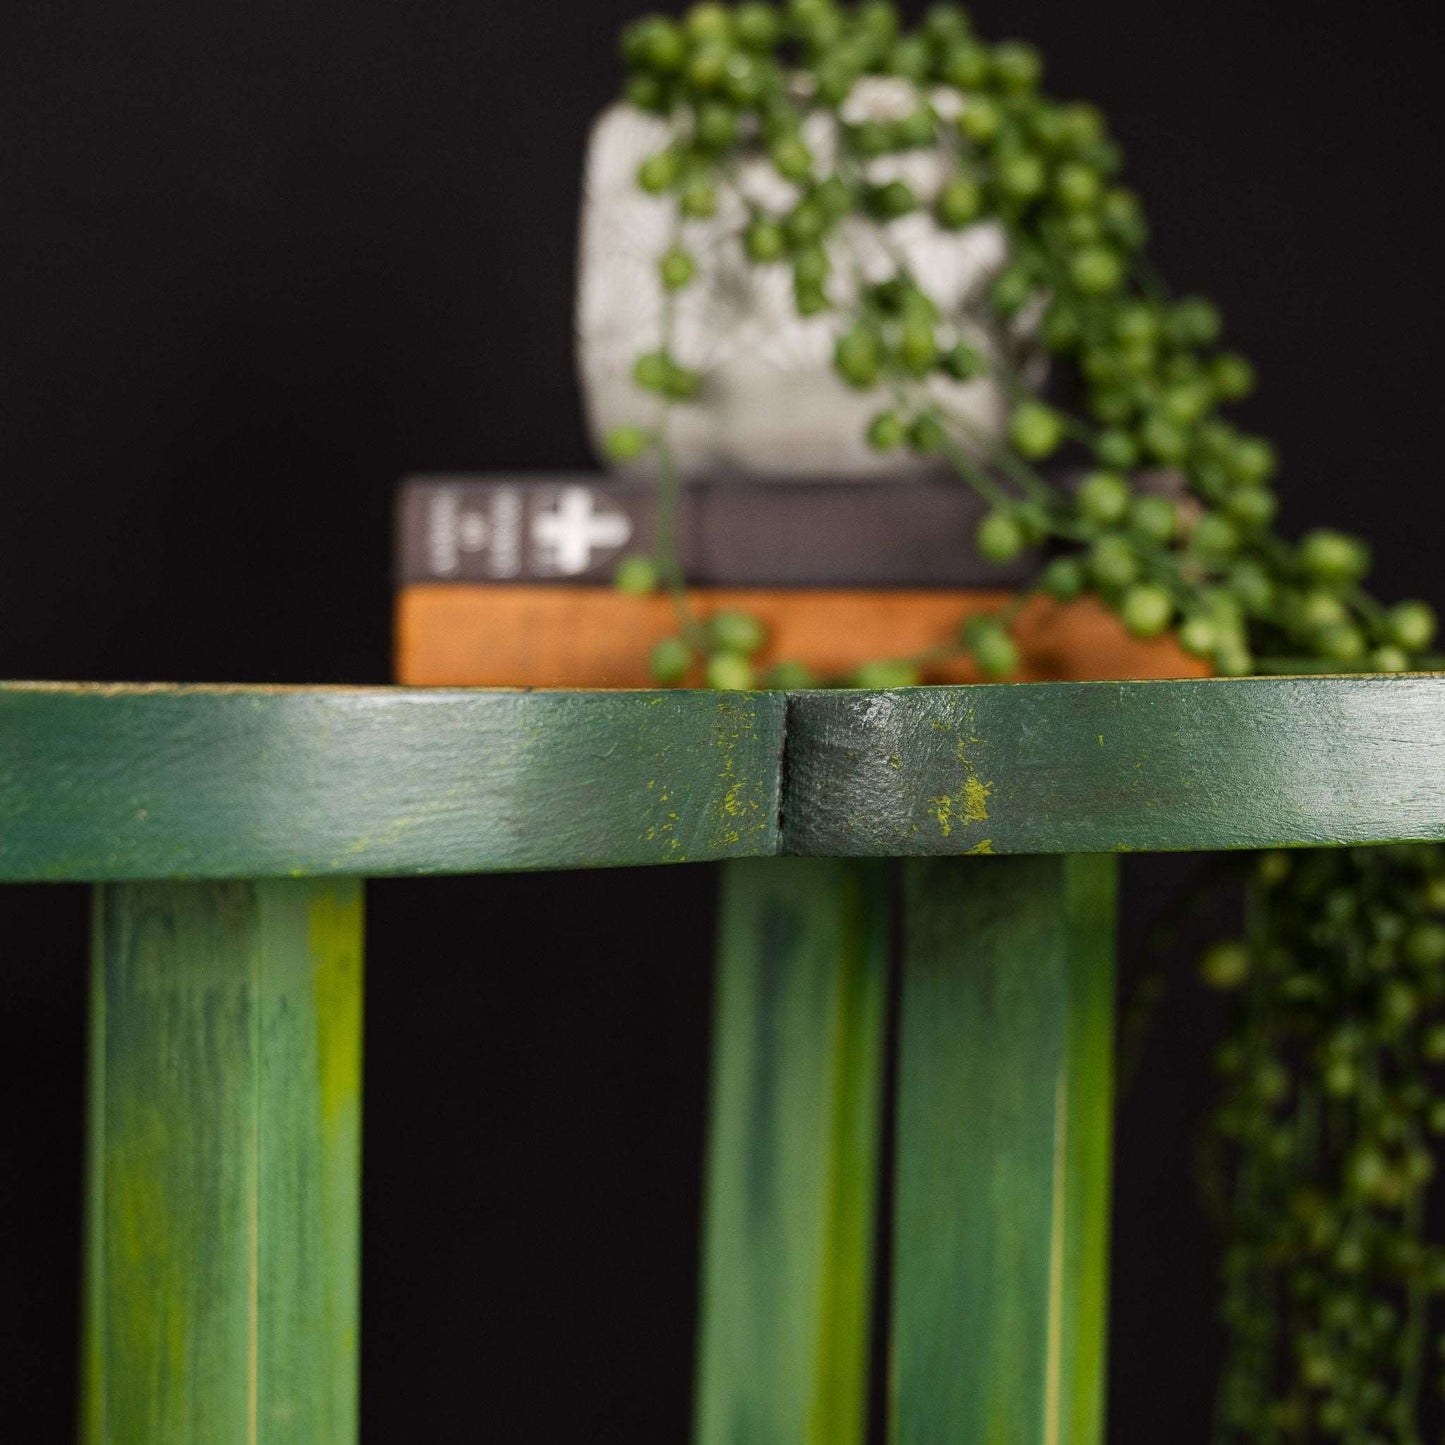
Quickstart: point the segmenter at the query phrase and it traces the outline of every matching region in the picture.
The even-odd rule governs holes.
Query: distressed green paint
[[[1098,1445],[1102,1438],[1112,1080],[1114,859],[1054,858],[916,860],[905,865],[905,936],[900,1034],[890,1397],[890,1445]]]
[[[783,852],[812,856],[965,855],[986,843],[993,854],[1198,850],[1445,839],[1445,676],[1403,677],[1291,677],[1119,683],[1049,683],[798,694],[790,699]]]
[[[825,693],[575,692],[0,685],[0,881],[377,875],[628,865],[777,855],[888,856],[1219,849],[1445,839],[1445,676],[1425,675],[1005,685]]]
[[[881,865],[826,859],[734,862],[725,871],[719,951],[695,1440],[698,1445],[860,1445],[865,1431],[887,959],[887,889]]]
[[[857,1445],[864,1409],[886,914],[876,865],[842,860],[880,855],[1076,854],[1445,839],[1445,676],[972,686],[842,694],[593,693],[0,685],[0,881],[82,878],[123,885],[100,891],[95,940],[83,1435],[89,1445],[331,1445],[354,1437],[360,1002],[359,900],[354,888],[285,879],[805,856],[809,861],[734,864],[726,898],[697,1422],[700,1445]],[[1096,1445],[1102,1412],[1109,1121],[1110,861],[937,859],[912,865],[902,1068],[891,1416],[895,1445],[992,1440]],[[159,885],[155,877],[243,881]]]
[[[226,1445],[254,1438],[254,1287],[256,1020],[253,896],[250,889],[155,886],[99,895],[105,1040],[103,1098],[91,1128],[99,1137],[100,1175],[91,1194],[101,1213],[103,1287],[92,1303],[101,1313],[91,1326],[105,1342],[100,1399],[88,1409],[96,1442],[118,1445],[173,1445],[205,1438]]]
[[[316,1018],[316,1053],[321,1092],[321,1117],[326,1130],[354,1134],[358,1123],[361,1091],[362,959],[359,945],[363,935],[362,898],[359,890],[333,887],[310,898],[306,923],[310,955],[313,965]]]
[[[105,1107],[106,1007],[104,926],[105,911],[98,896],[90,918],[90,970],[87,1029],[87,1119],[84,1234],[82,1251],[83,1285],[81,1306],[80,1439],[83,1445],[102,1445],[106,1438],[105,1414],[106,1348],[105,1309],[106,1287],[105,1258]]]
[[[84,687],[0,685],[0,880],[359,876],[645,864],[762,855],[776,852],[784,704],[782,694],[463,691],[459,690]]]
[[[258,1116],[260,1253],[259,1424],[261,1445],[343,1445],[356,1439],[359,1351],[359,1188],[361,1101],[362,903],[360,886],[344,880],[326,884],[262,884],[266,900],[261,912],[261,1000]]]
[[[139,884],[97,890],[84,1440],[93,1445],[349,1445],[356,1438],[361,940],[360,885],[343,882]]]
[[[1061,1410],[1059,1441],[1075,1445],[1096,1445],[1104,1439],[1109,1249],[1114,1115],[1115,953],[1117,925],[1118,872],[1116,859],[1096,856],[1046,860],[1064,871],[1064,915],[1061,926],[1067,938],[1069,995],[1066,1023],[1066,1058],[1062,1077],[1066,1090],[1062,1224],[1063,1278],[1059,1367]]]

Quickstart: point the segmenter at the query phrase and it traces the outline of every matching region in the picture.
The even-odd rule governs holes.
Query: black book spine
[[[679,507],[677,545],[684,576],[693,585],[733,587],[883,587],[996,588],[1014,585],[1029,575],[1036,559],[1027,555],[1004,567],[982,561],[972,543],[984,507],[960,481],[924,480],[762,483],[732,480],[686,483]],[[396,581],[402,586],[414,583],[606,584],[622,554],[650,553],[656,543],[657,497],[651,482],[578,475],[425,475],[406,478],[401,486],[396,544]]]

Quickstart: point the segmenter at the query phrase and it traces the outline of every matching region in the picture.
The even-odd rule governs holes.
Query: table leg
[[[871,1284],[884,1045],[889,923],[885,867],[876,863],[810,859],[762,859],[725,865],[719,947],[695,1440],[709,1445],[860,1445],[866,1429]]]
[[[94,914],[89,1193],[83,1440],[93,1445],[352,1445],[357,1430],[359,1183],[362,906],[359,883],[290,881],[108,885],[97,888]]]
[[[1102,1440],[1112,1088],[1114,861],[1110,856],[921,859],[905,864],[905,930],[900,1035],[892,1320],[890,1445],[1097,1445]]]

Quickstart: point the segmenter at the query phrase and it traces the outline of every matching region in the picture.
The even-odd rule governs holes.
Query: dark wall
[[[388,673],[388,514],[394,478],[417,467],[570,467],[588,462],[570,363],[570,280],[581,147],[589,119],[617,85],[612,36],[632,6],[180,0],[8,0],[0,10],[0,677],[383,681]],[[708,872],[380,884],[372,888],[366,1287],[367,1439],[678,1440],[685,1429],[707,1001]],[[1442,159],[1437,6],[1103,0],[1089,6],[981,0],[980,28],[1040,42],[1057,92],[1094,98],[1112,114],[1155,222],[1157,261],[1178,287],[1216,296],[1265,381],[1248,417],[1282,444],[1286,525],[1328,520],[1372,534],[1389,594],[1423,594],[1438,603],[1437,366],[1443,280],[1432,210]],[[80,1147],[83,894],[55,888],[0,896],[0,1300],[0,1412],[38,1405],[58,1440],[70,1405]],[[1193,1199],[1190,1135],[1205,1097],[1213,1019],[1181,968],[1120,1125],[1112,1439],[1203,1441],[1216,1351],[1208,1233]],[[1136,919],[1179,877],[1177,866],[1140,864],[1128,881]]]

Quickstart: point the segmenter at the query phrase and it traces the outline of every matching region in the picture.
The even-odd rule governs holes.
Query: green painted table
[[[85,880],[95,882],[84,1430],[88,1445],[346,1445],[356,1437],[362,977],[361,882],[366,876],[724,860],[695,1439],[699,1445],[856,1445],[864,1437],[879,1193],[891,1190],[888,1413],[891,1445],[1095,1445],[1102,1437],[1111,1096],[1113,857],[1119,851],[1304,846],[1445,838],[1445,676],[959,687],[875,693],[582,693],[0,685],[0,881]],[[881,1180],[881,1117],[890,1049],[896,1076],[891,1179]]]

